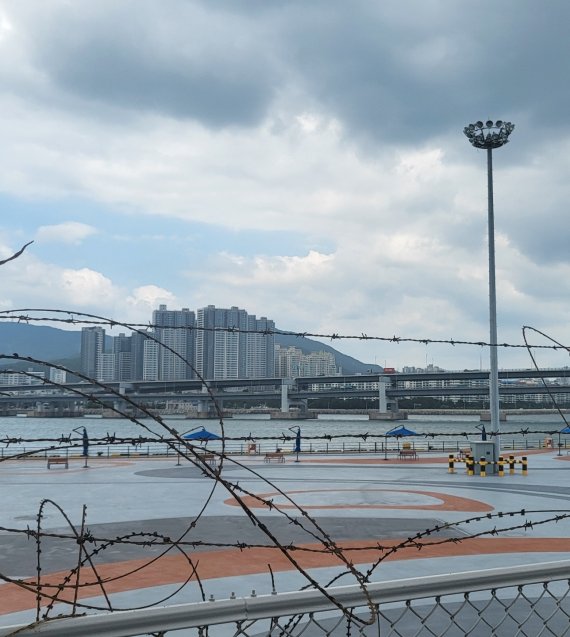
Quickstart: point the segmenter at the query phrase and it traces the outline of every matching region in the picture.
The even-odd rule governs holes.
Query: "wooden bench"
[[[67,470],[68,468],[68,459],[67,457],[57,456],[51,456],[47,458],[47,469],[51,469],[51,465],[63,465]]]
[[[217,457],[215,454],[211,453],[198,453],[199,457],[206,463],[213,467],[217,467]]]
[[[399,457],[402,459],[410,458],[411,459],[417,459],[418,456],[416,451],[413,449],[401,449],[399,453]]]
[[[283,453],[281,452],[267,452],[265,455],[264,462],[267,463],[271,462],[273,460],[277,460],[275,461],[283,463],[285,462],[285,458]]]
[[[459,450],[458,455],[460,459],[464,459],[471,456],[472,454],[471,448],[463,448]]]

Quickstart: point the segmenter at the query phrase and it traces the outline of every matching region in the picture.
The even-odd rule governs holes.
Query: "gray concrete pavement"
[[[226,463],[221,475],[232,483],[284,506],[291,505],[278,488],[304,508],[336,542],[378,542],[410,537],[417,531],[478,516],[482,519],[446,530],[437,537],[462,536],[490,528],[515,526],[528,519],[540,522],[555,512],[570,511],[569,461],[553,452],[529,456],[529,475],[523,476],[519,465],[514,476],[468,477],[460,464],[455,475],[447,473],[447,459],[383,463],[382,457],[360,456],[303,456],[298,464],[291,455],[284,464],[265,464],[260,457],[237,458],[240,464]],[[42,461],[0,462],[0,483],[3,501],[0,511],[0,572],[7,576],[34,577],[37,562],[34,542],[13,531],[35,527],[40,503],[46,499],[56,501],[76,527],[81,523],[84,504],[87,508],[87,527],[94,537],[112,539],[134,533],[145,539],[153,533],[192,540],[223,544],[237,542],[265,545],[269,540],[232,501],[231,494],[196,468],[175,461],[148,459],[126,460],[90,459],[87,469],[80,460],[72,461],[69,469],[48,469]],[[567,546],[561,541],[570,538],[570,522],[565,519],[558,522],[506,531],[503,536],[528,542],[523,548],[486,553],[478,546],[475,550],[454,552],[450,543],[449,554],[386,562],[373,575],[378,580],[566,558]],[[261,562],[257,571],[206,577],[205,590],[220,598],[235,590],[271,592],[267,565]],[[262,523],[284,543],[308,544],[316,538],[277,513],[250,502]],[[46,539],[41,556],[42,571],[46,574],[71,568],[77,562],[77,545],[73,540]],[[120,607],[138,606],[160,598],[176,589],[176,583],[157,580],[154,584],[113,593],[112,599]],[[162,548],[116,544],[100,552],[96,559],[102,564],[120,564],[154,555]],[[68,529],[60,512],[50,504],[44,510],[41,528],[58,533]],[[304,584],[303,578],[292,569],[275,572],[278,590],[295,590]],[[0,625],[27,621],[34,613],[0,603]],[[319,581],[327,581],[340,570],[324,563],[310,568]],[[198,587],[193,583],[168,603],[199,599]],[[529,513],[488,521],[484,511],[509,513],[523,509]],[[224,547],[195,547],[195,552],[217,550],[227,559]],[[204,514],[194,528],[189,527],[206,502]],[[300,515],[293,507],[286,510],[293,519]],[[338,583],[355,583],[349,578]]]

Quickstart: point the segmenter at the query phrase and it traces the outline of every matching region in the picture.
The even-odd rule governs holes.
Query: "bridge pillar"
[[[379,406],[378,408],[380,413],[384,413],[388,411],[388,406],[386,394],[386,387],[389,381],[380,376],[378,384],[378,392]]]
[[[199,400],[197,406],[198,415],[201,416],[208,413],[209,409],[209,401],[206,397]],[[206,384],[202,384],[201,393],[208,396],[208,388]]]
[[[132,391],[133,389],[133,384],[131,383],[120,382],[119,385],[119,390],[118,390],[120,395],[126,395],[127,391]]]
[[[281,386],[281,413],[288,413],[290,408],[288,392],[293,383],[292,379],[287,379],[283,378]]]

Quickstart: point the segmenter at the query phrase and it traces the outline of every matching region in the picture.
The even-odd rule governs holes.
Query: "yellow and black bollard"
[[[498,473],[499,477],[504,477],[504,464],[505,464],[503,456],[499,456],[498,465]]]
[[[452,474],[455,473],[454,467],[454,463],[455,457],[454,459],[454,454],[449,454],[448,459],[448,473]]]
[[[479,462],[480,466],[480,476],[482,477],[486,477],[486,468],[487,462],[485,458],[483,457],[482,456]]]
[[[514,455],[510,455],[509,458],[509,474],[512,475],[515,473],[515,457]]]
[[[469,455],[471,456],[467,456],[466,461],[466,465],[467,475],[469,476],[473,476],[474,474],[474,460],[473,456]]]
[[[524,476],[528,475],[528,461],[526,456],[524,457],[522,457],[522,475]]]

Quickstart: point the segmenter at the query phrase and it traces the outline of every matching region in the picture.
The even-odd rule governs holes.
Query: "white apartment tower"
[[[292,346],[288,347],[282,347],[276,344],[275,351],[275,377],[286,378],[321,376],[333,376],[338,372],[334,355],[329,352],[323,351],[304,354],[301,349]]]
[[[158,380],[180,380],[194,378],[193,366],[194,352],[194,338],[195,314],[186,307],[179,311],[168,310],[166,305],[160,305],[158,310],[153,311],[154,338],[162,345],[158,348],[157,366]]]
[[[105,346],[105,330],[101,327],[97,326],[95,327],[83,327],[81,333],[81,372],[86,376],[93,379],[98,379],[100,369],[102,362],[102,357]]]
[[[236,307],[224,309],[211,305],[197,310],[196,319],[196,369],[204,379],[247,378],[261,378],[272,377],[274,373],[274,322],[264,317],[257,319],[255,315],[249,315],[246,311]]]

